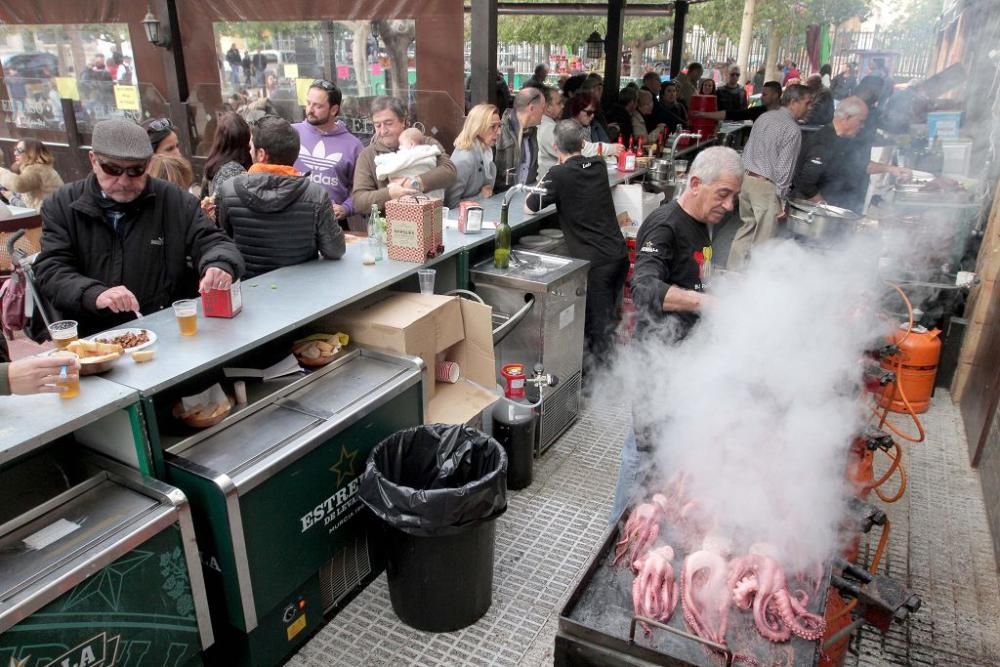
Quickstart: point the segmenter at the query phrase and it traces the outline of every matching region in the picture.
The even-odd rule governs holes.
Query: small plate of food
[[[293,344],[292,351],[298,361],[302,366],[311,367],[318,367],[323,366],[331,362],[349,341],[349,337],[341,332],[334,334],[315,334],[297,341]]]
[[[98,342],[90,340],[77,340],[69,343],[65,350],[76,355],[80,363],[80,376],[99,374],[108,371],[123,354],[123,349],[120,345]],[[61,352],[62,350],[56,350],[51,353]]]
[[[185,409],[183,403],[179,402],[175,405],[172,412],[174,417],[181,420],[190,427],[202,429],[216,425],[229,415],[234,404],[234,400],[227,396],[224,402],[214,402],[203,404],[198,404]]]
[[[89,337],[89,340],[110,344],[116,344],[121,346],[125,351],[130,352],[144,349],[154,345],[157,340],[157,336],[153,331],[142,328],[122,328],[108,331]]]

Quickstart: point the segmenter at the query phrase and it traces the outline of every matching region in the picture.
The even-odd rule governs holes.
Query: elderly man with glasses
[[[232,281],[243,275],[244,261],[232,241],[202,213],[198,200],[171,183],[147,176],[146,172],[153,150],[145,129],[129,121],[114,119],[95,124],[89,157],[93,174],[61,187],[44,202],[41,212],[43,222],[42,249],[34,265],[41,293],[58,314],[78,321],[80,334],[86,335],[112,328],[135,317],[169,307],[175,300],[191,297],[211,289],[228,289]]]
[[[512,108],[504,112],[501,122],[501,134],[494,150],[494,162],[497,168],[494,192],[500,192],[517,183],[530,184],[537,180],[538,166],[538,154],[537,127],[541,124],[546,106],[546,99],[543,91],[533,87],[525,87],[520,90],[515,97]]]

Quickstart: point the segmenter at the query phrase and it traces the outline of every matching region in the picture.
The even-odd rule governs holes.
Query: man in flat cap
[[[146,171],[153,150],[145,130],[133,122],[114,119],[95,124],[89,157],[93,173],[54,192],[42,205],[43,230],[40,253],[34,265],[39,287],[46,300],[63,317],[77,320],[80,333],[86,335],[112,328],[137,316],[169,307],[176,300],[190,297],[213,288],[225,289],[244,272],[244,261],[233,242],[203,214],[197,199],[169,182],[147,176]]]

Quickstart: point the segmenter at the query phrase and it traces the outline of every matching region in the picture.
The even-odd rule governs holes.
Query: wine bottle
[[[508,222],[508,206],[501,206],[500,220],[496,227],[495,236],[494,267],[500,269],[505,269],[509,268],[509,264],[511,249],[511,229]]]

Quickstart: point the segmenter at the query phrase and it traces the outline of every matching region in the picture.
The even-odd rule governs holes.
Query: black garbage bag
[[[360,482],[359,497],[375,514],[391,526],[412,535],[422,537],[453,535],[501,515],[506,509],[506,485],[507,457],[501,445],[485,434],[462,425],[430,424],[399,431],[381,442],[372,450]]]

